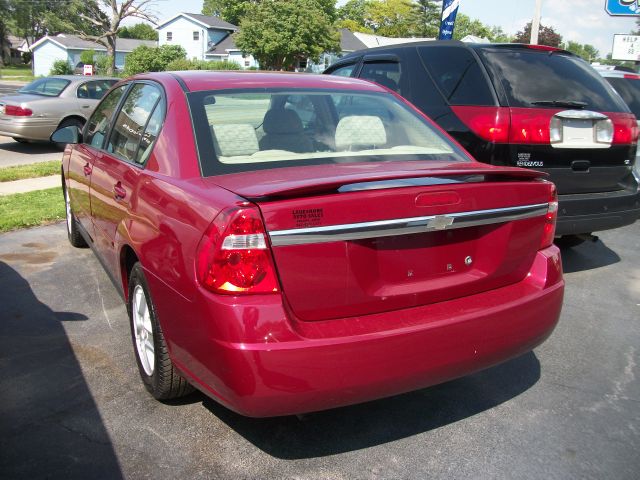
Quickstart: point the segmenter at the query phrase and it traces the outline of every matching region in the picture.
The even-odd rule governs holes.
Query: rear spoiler
[[[336,176],[329,176],[325,178],[303,178],[275,183],[271,182],[265,184],[255,183],[234,188],[222,181],[220,185],[251,201],[261,201],[291,197],[298,197],[323,193],[333,193],[393,188],[461,183],[520,181],[527,181],[546,178],[548,173],[514,167],[495,167],[491,168],[481,167],[480,168],[436,169],[425,171],[418,170],[397,172],[361,173]]]

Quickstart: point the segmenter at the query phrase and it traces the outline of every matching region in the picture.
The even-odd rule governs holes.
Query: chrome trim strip
[[[268,233],[273,246],[282,246],[354,240],[420,233],[463,228],[500,223],[531,218],[544,215],[548,212],[548,203],[531,205],[454,213],[448,214],[358,223],[283,230],[272,231]]]

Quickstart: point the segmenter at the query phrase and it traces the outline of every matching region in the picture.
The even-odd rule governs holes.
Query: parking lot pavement
[[[67,243],[64,224],[0,234],[0,471],[5,478],[288,478],[305,479],[416,478],[543,478],[547,479],[594,478],[637,479],[640,468],[640,386],[638,367],[640,356],[640,223],[601,235],[601,241],[562,252],[567,282],[565,305],[559,325],[548,341],[535,351],[497,367],[429,389],[370,403],[297,417],[250,419],[236,415],[198,393],[170,405],[153,401],[138,379],[124,306],[91,251],[72,249]]]
[[[9,137],[0,136],[0,168],[4,167],[56,160],[61,160],[63,154],[57,148],[50,144],[45,142],[35,143],[19,143]]]

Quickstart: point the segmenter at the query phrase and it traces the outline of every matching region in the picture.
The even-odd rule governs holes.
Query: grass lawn
[[[23,179],[40,177],[54,175],[60,173],[61,162],[57,160],[37,163],[32,164],[15,166],[0,168],[0,182],[5,182]]]
[[[30,81],[34,79],[32,72],[31,66],[27,65],[8,65],[0,68],[0,78],[3,78],[7,80],[24,81]]]
[[[4,196],[0,196],[0,232],[4,232],[20,228],[35,226],[65,218],[65,208],[63,196],[61,187],[50,189]]]

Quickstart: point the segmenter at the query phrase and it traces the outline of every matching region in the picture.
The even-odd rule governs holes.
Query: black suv
[[[556,235],[563,236],[565,246],[580,243],[592,232],[631,224],[640,217],[640,189],[633,170],[638,132],[636,119],[619,95],[586,62],[569,52],[545,46],[512,44],[467,44],[455,41],[432,41],[382,47],[350,53],[328,68],[326,74],[357,77],[374,81],[404,96],[455,138],[477,159],[486,163],[534,168],[548,173],[558,188],[560,203]]]

